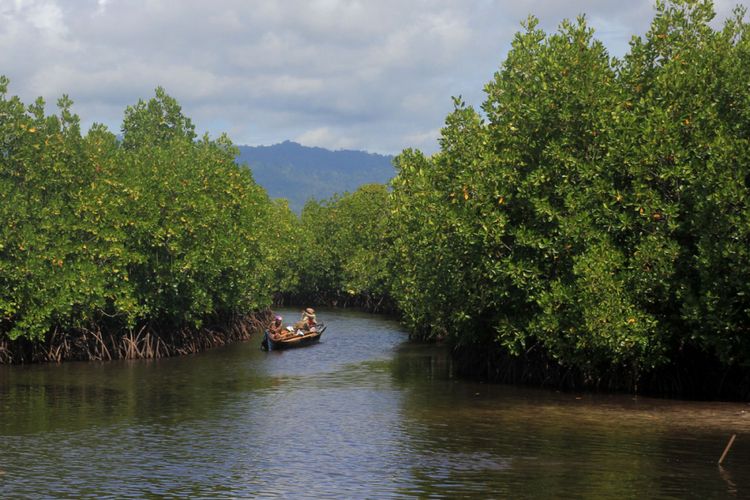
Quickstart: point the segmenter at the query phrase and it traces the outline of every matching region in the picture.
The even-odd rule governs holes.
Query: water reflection
[[[570,497],[583,498],[744,496],[750,491],[750,426],[747,405],[689,403],[620,396],[580,395],[461,381],[452,378],[450,361],[441,347],[411,344],[393,320],[346,311],[321,311],[329,327],[320,344],[292,351],[263,353],[254,341],[191,356],[154,362],[72,363],[56,366],[0,367],[0,496],[165,496],[244,497],[249,496],[322,497]],[[732,431],[740,435],[722,469],[715,463]]]
[[[450,370],[436,348],[405,346],[395,360],[394,379],[404,387],[406,412],[417,424],[409,431],[412,442],[423,442],[428,451],[438,450],[438,463],[445,457],[464,457],[465,450],[476,450],[479,475],[471,479],[479,489],[502,496],[535,497],[618,498],[636,496],[685,498],[735,494],[750,487],[747,476],[727,482],[727,474],[718,474],[716,462],[729,435],[735,431],[748,433],[747,405],[679,402],[626,396],[580,395],[498,385],[485,385],[452,380],[445,375]],[[434,467],[452,472],[452,484],[423,465],[419,470],[427,491],[450,497],[465,491],[468,474],[464,473],[463,459],[452,467]],[[734,470],[741,470],[750,464],[749,447],[746,442],[742,450],[734,449]],[[487,464],[504,464],[493,471]],[[415,377],[419,372],[429,376]]]

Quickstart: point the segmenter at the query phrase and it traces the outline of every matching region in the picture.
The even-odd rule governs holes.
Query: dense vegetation
[[[390,266],[391,244],[388,229],[388,192],[384,184],[366,184],[353,192],[320,201],[313,199],[308,201],[301,212],[297,244],[293,261],[297,280],[292,287],[284,289],[283,298],[298,303],[327,303],[342,306],[358,306],[373,311],[389,311],[394,307],[390,297],[390,283],[393,272]]]
[[[59,114],[46,115],[41,99],[27,107],[16,97],[7,97],[8,80],[0,79],[0,213],[4,223],[0,229],[0,360],[133,357],[185,352],[248,332],[248,314],[270,306],[279,239],[269,237],[272,218],[282,215],[285,207],[273,205],[247,169],[235,165],[236,151],[227,138],[196,138],[192,122],[182,114],[179,105],[160,88],[153,99],[126,108],[121,140],[98,124],[83,136],[67,96],[59,100]]]
[[[373,310],[397,309],[414,335],[449,340],[461,370],[501,380],[528,381],[574,387],[583,385],[700,395],[750,397],[750,32],[740,9],[719,29],[712,28],[713,9],[711,1],[677,0],[658,3],[649,33],[632,41],[628,55],[612,59],[582,17],[547,35],[529,17],[499,71],[485,88],[486,99],[479,112],[458,99],[441,133],[439,152],[431,157],[408,149],[394,160],[397,172],[389,187],[375,183],[331,199],[308,201],[298,218],[284,201],[273,201],[234,160],[237,152],[225,137],[196,139],[192,123],[160,88],[155,98],[126,109],[121,140],[99,125],[82,135],[67,98],[60,99],[58,115],[46,116],[41,101],[26,107],[16,98],[6,98],[7,80],[0,81],[0,207],[5,225],[0,231],[0,336],[10,341],[25,339],[55,347],[55,335],[94,336],[97,356],[110,346],[127,356],[136,332],[202,332],[269,307],[271,300],[363,306]]]
[[[678,391],[691,384],[714,384],[711,369],[720,372],[715,385],[699,389],[710,394],[720,390],[718,381],[732,369],[750,366],[750,90],[750,34],[741,9],[718,31],[709,26],[713,15],[711,1],[658,2],[656,16],[646,37],[633,39],[630,51],[621,61],[610,57],[582,18],[561,25],[558,33],[546,35],[531,17],[516,37],[504,64],[485,89],[487,97],[480,113],[458,101],[441,134],[441,151],[429,159],[417,151],[404,151],[396,160],[399,172],[392,185],[395,267],[393,293],[408,325],[428,335],[449,335],[472,369],[497,378],[614,385],[632,388],[640,379],[657,389],[648,374],[662,374],[665,366],[674,370],[668,380],[662,377],[658,390]]]
[[[718,30],[709,25],[714,15],[711,1],[680,0],[660,3],[647,36],[633,39],[629,53],[622,60],[611,58],[583,19],[562,22],[558,33],[546,34],[529,17],[499,71],[488,84],[480,113],[457,98],[440,136],[440,152],[430,157],[410,149],[395,158],[398,175],[392,180],[390,192],[372,185],[354,194],[306,205],[302,217],[306,231],[319,231],[326,245],[310,245],[300,258],[299,289],[308,297],[368,297],[395,303],[411,332],[426,338],[445,338],[453,345],[460,370],[496,379],[579,387],[583,385],[701,396],[750,397],[750,89],[750,34],[741,9]],[[321,242],[309,232],[308,241]]]

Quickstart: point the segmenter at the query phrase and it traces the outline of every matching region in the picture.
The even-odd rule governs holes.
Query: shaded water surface
[[[444,351],[439,347],[410,344],[397,323],[377,316],[334,310],[318,314],[330,325],[319,344],[295,350],[266,353],[258,349],[259,339],[191,356],[150,362],[70,363],[57,366],[0,367],[0,497],[151,497],[155,496],[337,498],[427,497],[695,498],[750,497],[750,406],[742,404],[680,402],[618,396],[571,394],[454,380]],[[740,435],[722,468],[715,464],[732,432]],[[288,319],[296,319],[297,311],[286,311]]]

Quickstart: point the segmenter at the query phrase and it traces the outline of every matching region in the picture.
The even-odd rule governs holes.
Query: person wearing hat
[[[300,330],[309,331],[317,325],[317,323],[314,309],[310,308],[306,308],[302,313],[301,320],[295,323],[294,327],[295,331]]]

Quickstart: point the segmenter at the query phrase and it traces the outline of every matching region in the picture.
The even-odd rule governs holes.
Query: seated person
[[[302,313],[301,320],[295,323],[294,327],[295,331],[297,330],[310,331],[314,331],[314,328],[317,324],[315,313],[314,309],[310,308],[306,308]]]
[[[317,323],[313,314],[312,316],[308,316],[307,321],[305,324],[304,330],[305,330],[309,332],[316,332]]]
[[[286,332],[284,331],[282,323],[283,319],[280,315],[276,315],[271,323],[268,328],[269,334],[272,340],[278,340],[284,337]]]

